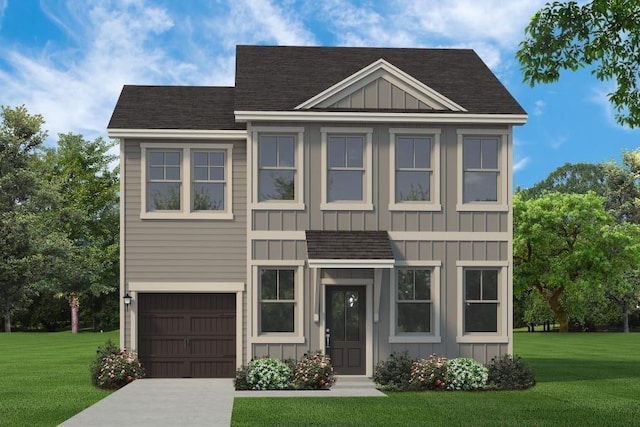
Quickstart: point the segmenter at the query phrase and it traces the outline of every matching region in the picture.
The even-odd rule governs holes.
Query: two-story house
[[[482,362],[512,351],[512,190],[513,126],[525,124],[528,115],[472,50],[430,49],[237,46],[236,87],[124,86],[108,127],[110,137],[121,139],[121,296],[129,297],[121,303],[121,345],[137,351],[150,377],[232,377],[236,368],[257,357],[297,358],[317,350],[330,354],[338,375],[372,375],[375,364],[392,353],[406,351],[417,358],[435,354],[472,357]]]

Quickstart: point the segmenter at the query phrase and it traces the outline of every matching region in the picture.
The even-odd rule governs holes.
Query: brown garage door
[[[185,377],[204,378],[231,378],[235,375],[236,355],[236,294],[161,294],[141,293],[138,300],[139,338],[138,342],[139,356],[148,377],[163,378],[181,378]]]

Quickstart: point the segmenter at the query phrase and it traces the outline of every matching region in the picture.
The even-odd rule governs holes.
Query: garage
[[[231,378],[235,376],[236,360],[236,294],[202,293],[177,294],[169,293],[140,293],[138,301],[138,353],[148,378]]]

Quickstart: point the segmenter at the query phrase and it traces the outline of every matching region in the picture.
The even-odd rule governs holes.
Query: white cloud
[[[607,124],[617,129],[631,131],[631,130],[628,126],[624,126],[617,122],[616,117],[616,112],[613,105],[609,99],[609,93],[615,92],[615,84],[610,82],[609,83],[605,83],[593,88],[588,100],[601,108],[605,117]]]
[[[5,11],[8,5],[8,0],[0,0],[0,28],[2,28],[2,21],[4,14]]]
[[[546,103],[542,100],[536,100],[534,106],[533,114],[536,116],[541,116],[543,113],[545,106],[546,108]]]
[[[567,135],[565,134],[561,134],[563,135],[559,135],[552,138],[549,144],[552,149],[558,149],[566,143],[569,139]]]
[[[527,165],[529,163],[530,159],[529,157],[524,157],[514,162],[513,167],[513,172],[517,172],[524,169]]]

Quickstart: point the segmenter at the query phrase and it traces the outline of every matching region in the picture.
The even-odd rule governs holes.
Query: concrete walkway
[[[61,424],[64,427],[100,427],[129,425],[134,426],[178,426],[182,427],[197,426],[230,426],[234,397],[312,397],[384,397],[385,395],[376,389],[371,379],[360,377],[340,377],[330,390],[306,391],[234,391],[232,379],[144,379],[135,381],[110,395]]]

